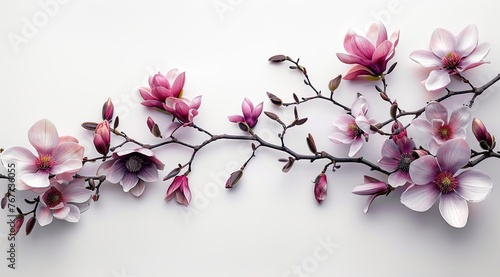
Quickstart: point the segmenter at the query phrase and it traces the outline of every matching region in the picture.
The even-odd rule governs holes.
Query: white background
[[[471,22],[478,26],[480,42],[490,41],[492,49],[486,60],[492,62],[464,74],[475,84],[485,83],[499,72],[500,50],[496,8],[470,1],[406,1],[402,0],[356,1],[285,0],[275,1],[220,0],[150,1],[76,1],[55,2],[49,16],[42,6],[49,1],[2,1],[0,5],[0,88],[2,109],[0,146],[22,145],[28,148],[27,131],[40,117],[54,121],[61,135],[74,135],[85,145],[89,156],[93,156],[91,134],[78,126],[85,121],[99,121],[102,102],[111,96],[121,119],[121,130],[148,144],[160,141],[150,135],[145,124],[149,114],[164,128],[170,119],[139,105],[137,88],[146,85],[148,75],[178,67],[187,74],[184,96],[192,98],[201,94],[203,101],[196,123],[215,133],[243,134],[226,116],[241,113],[241,100],[246,97],[289,120],[293,113],[291,109],[275,109],[266,99],[265,92],[270,91],[289,101],[293,91],[301,96],[311,96],[299,73],[289,70],[286,65],[270,65],[266,59],[276,53],[302,59],[315,86],[327,93],[327,81],[350,68],[336,59],[335,52],[343,52],[343,38],[350,26],[362,31],[369,22],[379,19],[385,23],[389,32],[401,29],[400,43],[394,59],[399,65],[388,78],[390,96],[397,99],[403,109],[412,110],[443,94],[427,93],[419,83],[429,72],[407,58],[412,50],[427,48],[433,30],[441,26],[456,34]],[[139,200],[123,192],[118,185],[104,184],[99,202],[93,204],[77,224],[56,221],[45,227],[36,226],[32,234],[26,238],[23,230],[17,239],[16,270],[7,269],[7,224],[1,223],[0,276],[110,276],[146,277],[153,276],[301,276],[286,273],[300,267],[303,276],[494,276],[499,270],[500,195],[496,188],[483,203],[470,204],[469,222],[463,230],[450,227],[442,218],[436,205],[424,214],[411,211],[399,202],[401,190],[377,199],[367,214],[362,213],[365,197],[351,194],[352,187],[361,184],[363,174],[383,178],[360,165],[346,165],[336,172],[328,171],[329,191],[328,199],[319,206],[314,199],[312,182],[325,163],[299,162],[285,175],[277,159],[287,156],[264,148],[250,164],[241,182],[232,192],[223,189],[225,178],[248,158],[250,146],[243,142],[218,142],[199,152],[189,179],[194,198],[189,208],[163,201],[169,182],[150,183]],[[331,143],[326,137],[332,132],[332,119],[343,111],[327,103],[311,102],[299,107],[300,116],[309,117],[308,123],[289,132],[287,142],[301,153],[308,153],[304,138],[311,132],[320,148],[339,156],[346,156],[348,147]],[[388,106],[380,100],[372,82],[345,82],[335,94],[338,100],[350,107],[358,91],[370,100],[370,116],[381,121],[388,118]],[[481,118],[492,133],[500,136],[498,117],[499,90],[497,85],[477,100],[473,116]],[[191,153],[185,149],[169,146],[156,152],[167,166],[164,175],[179,163],[185,163]],[[378,159],[383,138],[374,136],[359,154],[373,161]],[[280,130],[263,116],[254,130],[272,141],[278,142],[275,133]],[[490,174],[496,185],[500,179],[497,160],[488,160],[477,166]],[[198,133],[183,129],[181,137],[198,143],[205,138]],[[410,128],[410,134],[421,144],[422,133]],[[17,193],[17,200],[21,207],[28,208],[20,199],[28,193]],[[472,137],[468,137],[471,147],[480,150]],[[9,40],[14,36],[23,40],[16,45]],[[96,166],[89,166],[83,172],[91,174]],[[7,212],[2,211],[0,218],[3,223]],[[35,30],[25,26],[36,22]],[[454,82],[454,88],[466,88]],[[324,242],[330,242],[330,248],[324,248]]]

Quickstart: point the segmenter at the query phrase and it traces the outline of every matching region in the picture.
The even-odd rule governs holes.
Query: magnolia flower
[[[187,176],[183,175],[179,176],[176,176],[173,181],[171,185],[169,187],[166,194],[165,201],[169,201],[170,200],[175,196],[177,202],[183,205],[188,206],[191,200],[191,192],[189,187],[188,180]]]
[[[129,192],[138,198],[144,191],[145,187],[145,182],[154,182],[158,180],[158,170],[164,170],[164,165],[161,161],[157,159],[153,151],[144,148],[133,150],[125,150],[113,153],[112,159],[101,164],[97,172],[98,175],[106,175],[106,180],[112,183],[121,183],[124,192]]]
[[[314,194],[317,201],[319,203],[326,199],[327,195],[327,179],[326,174],[322,173],[320,173],[316,178],[314,184],[315,182],[314,190]]]
[[[183,124],[183,126],[189,126],[193,124],[193,119],[198,113],[198,109],[201,104],[201,96],[197,96],[191,101],[186,98],[179,99],[172,97],[167,98],[165,103],[163,105],[164,109],[171,114]]]
[[[457,139],[443,143],[437,152],[436,157],[429,155],[421,157],[413,162],[410,167],[410,175],[414,185],[410,186],[401,196],[401,202],[409,208],[416,211],[422,212],[427,210],[435,203],[437,199],[440,199],[439,208],[441,214],[447,223],[454,227],[460,228],[466,225],[468,217],[468,208],[467,201],[474,202],[478,202],[484,200],[488,195],[492,188],[492,181],[486,174],[481,171],[475,169],[471,169],[457,172],[469,162],[471,152],[469,147],[465,140],[461,139]]]
[[[440,145],[449,140],[457,138],[466,139],[466,127],[468,126],[471,114],[469,108],[464,106],[454,110],[448,121],[448,112],[444,105],[443,105],[438,102],[430,102],[426,108],[425,113],[426,119],[417,118],[412,121],[412,123],[415,127],[428,134],[432,134],[433,138],[430,142],[429,147],[430,153],[435,153]]]
[[[51,182],[51,186],[41,195],[38,209],[36,212],[36,217],[40,225],[43,226],[50,224],[54,217],[61,220],[65,220],[69,222],[78,222],[80,218],[81,210],[80,204],[87,202],[90,198],[92,194],[92,191],[85,189],[85,181],[82,179],[75,179],[67,183],[60,183],[54,180]]]
[[[111,138],[110,137],[110,126],[108,121],[106,120],[105,120],[100,123],[97,126],[94,133],[93,143],[98,153],[105,155],[109,152]]]
[[[395,31],[388,40],[386,27],[380,22],[371,24],[365,38],[357,34],[351,29],[346,35],[344,39],[344,47],[348,54],[336,53],[339,60],[347,64],[357,64],[349,70],[344,79],[349,80],[353,79],[360,75],[379,77],[386,71],[388,61],[395,55],[395,47],[397,46],[399,39],[399,31]]]
[[[381,168],[392,173],[388,176],[388,183],[393,187],[403,186],[407,183],[411,183],[411,179],[409,173],[410,164],[414,161],[413,150],[415,147],[413,140],[407,137],[403,137],[395,142],[390,139],[385,140],[381,150],[382,158],[378,162]]]
[[[144,100],[141,104],[145,106],[150,107],[157,108],[161,110],[165,110],[163,105],[167,98],[171,97],[176,98],[182,98],[182,92],[185,81],[185,72],[179,73],[178,69],[174,69],[167,72],[165,76],[160,73],[156,74],[152,77],[149,78],[149,88],[143,87],[139,89],[140,94]]]
[[[9,147],[1,154],[0,158],[6,166],[9,160],[16,162],[19,170],[19,180],[15,188],[21,190],[31,190],[42,191],[50,186],[49,177],[64,177],[58,180],[71,179],[71,175],[81,169],[84,150],[75,138],[71,137],[59,137],[58,133],[53,123],[46,119],[42,119],[34,124],[30,129],[28,133],[28,137],[30,142],[37,152],[36,156],[29,150],[23,147],[17,146]]]
[[[433,68],[427,79],[422,82],[428,91],[433,91],[441,89],[447,86],[450,82],[450,75],[457,74],[478,66],[485,63],[483,60],[490,50],[490,45],[487,43],[478,44],[478,31],[476,25],[469,25],[456,37],[447,30],[439,28],[434,31],[431,37],[430,47],[431,51],[427,50],[418,50],[411,53],[410,58],[414,61],[425,67]]]
[[[372,119],[367,119],[366,114],[368,110],[368,104],[365,98],[359,95],[352,105],[351,110],[351,115],[345,114],[338,116],[333,123],[339,130],[328,137],[332,142],[337,143],[350,144],[349,157],[354,156],[359,151],[363,144],[363,141],[368,138],[368,133],[374,133],[370,129],[370,125],[377,123]]]
[[[228,116],[229,121],[231,122],[238,123],[244,122],[249,126],[247,127],[253,128],[256,124],[258,120],[258,118],[262,112],[263,108],[263,103],[258,104],[254,109],[253,103],[247,98],[246,97],[242,103],[242,108],[243,116],[239,115],[234,115]]]
[[[493,150],[496,144],[495,137],[490,134],[483,123],[480,119],[474,118],[472,121],[472,131],[477,140],[480,144],[481,148],[485,150]]]
[[[391,191],[390,187],[386,183],[372,177],[364,175],[364,182],[365,184],[357,186],[351,192],[358,195],[368,195],[369,197],[366,202],[364,209],[364,213],[367,213],[371,204],[375,198],[381,195],[386,195]]]
[[[391,129],[391,131],[393,135],[392,134],[391,139],[395,142],[400,139],[406,137],[407,137],[407,131],[406,129],[401,122],[397,121],[396,121],[392,124]]]

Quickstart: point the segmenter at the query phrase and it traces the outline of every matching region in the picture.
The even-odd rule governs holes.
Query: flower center
[[[364,132],[353,122],[354,123],[349,123],[348,128],[348,132],[351,137],[352,138],[356,138],[362,135]]]
[[[443,67],[449,69],[455,69],[458,65],[461,60],[461,56],[454,52],[449,52],[442,60]]]
[[[413,163],[414,158],[411,153],[403,153],[398,161],[397,168],[402,171],[407,173],[408,171],[409,173],[409,168],[412,161]]]
[[[439,137],[444,141],[446,141],[450,139],[452,137],[453,133],[449,125],[447,124],[445,124],[440,127],[439,126],[438,133]]]
[[[142,168],[143,162],[142,158],[141,158],[138,156],[130,156],[126,162],[126,169],[130,172],[137,172]]]
[[[457,188],[458,184],[458,180],[454,177],[452,173],[446,171],[444,172],[440,172],[437,176],[435,180],[436,187],[438,188],[441,193],[445,193],[445,194],[453,191]]]
[[[55,188],[56,187],[52,187],[45,193],[47,193],[46,200],[46,204],[49,208],[53,208],[57,206],[63,201],[63,197],[60,191]]]
[[[52,165],[51,157],[47,155],[40,155],[36,161],[35,164],[39,170],[49,170]]]

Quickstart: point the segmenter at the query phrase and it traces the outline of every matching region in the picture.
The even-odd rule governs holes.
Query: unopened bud
[[[288,57],[284,55],[277,55],[270,57],[268,60],[268,61],[276,63],[279,63],[284,61],[288,59]]]
[[[386,93],[382,92],[380,92],[380,97],[385,101],[390,102],[390,98],[388,97]]]
[[[267,92],[267,95],[270,100],[273,104],[277,106],[281,106],[283,103],[283,102],[280,98],[275,95],[271,93]]]
[[[24,214],[20,213],[15,217],[14,228],[13,233],[10,234],[15,237],[21,228],[24,222]]]
[[[26,235],[30,235],[30,234],[34,228],[35,227],[36,219],[35,217],[31,217],[27,222],[25,229],[26,233]]]
[[[483,123],[480,119],[474,118],[472,122],[472,129],[473,133],[480,145],[482,149],[487,150],[493,150],[496,144],[495,139],[495,137],[490,134]]]
[[[390,109],[390,115],[393,120],[396,120],[397,119],[398,105],[396,101],[394,101],[391,106]]]
[[[92,196],[92,200],[95,202],[97,202],[99,200],[100,196],[99,194],[95,194]]]
[[[111,100],[111,98],[107,98],[109,99],[103,104],[102,111],[102,119],[104,120],[111,121],[113,117],[114,111],[114,106]]]
[[[85,129],[90,131],[94,131],[96,128],[98,124],[99,123],[91,122],[85,122],[80,125]]]
[[[315,197],[318,203],[320,203],[326,199],[327,195],[327,179],[325,174],[324,173],[320,173],[316,178],[314,182],[315,183],[314,192]]]
[[[341,82],[342,76],[343,75],[338,75],[338,76],[331,80],[330,81],[328,85],[329,89],[332,93],[338,88]]]
[[[306,140],[309,150],[314,154],[318,153],[317,152],[317,149],[316,144],[312,135],[309,133],[307,138],[306,136]]]
[[[158,138],[160,138],[162,137],[161,132],[158,125],[157,125],[151,117],[148,117],[147,120],[147,125],[151,133],[154,136]]]
[[[286,162],[286,163],[282,169],[283,172],[286,173],[291,169],[294,164],[295,160],[294,158],[290,157],[289,157],[287,161]]]
[[[243,170],[240,169],[232,173],[226,182],[225,187],[226,188],[228,189],[232,188],[236,185],[243,175]]]

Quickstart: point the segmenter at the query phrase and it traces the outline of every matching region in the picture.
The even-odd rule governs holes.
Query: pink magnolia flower
[[[98,153],[105,155],[109,152],[111,136],[110,138],[110,126],[108,121],[106,120],[105,120],[100,123],[97,126],[94,133],[93,143]]]
[[[158,180],[158,170],[164,170],[164,165],[161,161],[157,159],[153,151],[145,148],[139,148],[141,149],[129,150],[125,150],[113,153],[112,159],[102,163],[98,169],[97,174],[102,175],[106,175],[106,180],[112,183],[121,183],[124,192],[129,192],[138,198],[144,192],[145,186],[145,182],[154,182]]]
[[[409,173],[410,164],[414,161],[413,150],[415,147],[413,140],[407,137],[403,137],[395,142],[390,139],[385,140],[381,150],[382,158],[377,162],[381,168],[392,173],[388,176],[388,183],[393,187],[399,187],[412,182]]]
[[[459,228],[465,226],[468,218],[468,208],[467,201],[474,202],[478,202],[483,200],[487,197],[493,187],[491,179],[486,174],[479,170],[473,169],[466,170],[458,172],[469,162],[471,151],[465,140],[461,139],[457,139],[446,142],[438,149],[436,157],[429,155],[421,157],[412,163],[410,167],[410,175],[414,185],[410,186],[401,196],[401,202],[409,208],[416,211],[422,212],[427,210],[440,198],[439,209],[441,214],[447,223],[454,227]]]
[[[314,184],[315,182],[314,193],[315,197],[318,203],[320,203],[327,198],[327,187],[328,187],[326,174],[322,173],[320,173],[316,178]]]
[[[167,191],[165,201],[169,201],[170,200],[175,196],[177,202],[183,205],[188,206],[191,200],[191,192],[189,187],[188,180],[187,176],[183,175],[179,176],[176,176]]]
[[[164,109],[171,114],[183,124],[183,126],[191,126],[193,123],[193,119],[198,113],[198,109],[201,104],[201,96],[197,96],[191,101],[186,98],[179,99],[172,97],[167,98],[165,103],[163,105]]]
[[[81,211],[85,208],[82,204],[90,200],[92,193],[92,191],[86,189],[84,179],[75,179],[67,183],[68,182],[60,183],[54,180],[51,183],[51,185],[41,196],[38,210],[36,212],[36,217],[40,225],[43,226],[50,224],[54,217],[61,220],[65,220],[69,222],[79,222]]]
[[[396,31],[388,38],[385,26],[380,22],[371,24],[365,37],[357,34],[351,29],[346,35],[344,39],[344,47],[348,54],[336,53],[339,60],[347,64],[357,64],[349,70],[344,79],[349,80],[353,79],[360,75],[379,77],[386,71],[388,61],[395,55],[395,47],[397,46],[399,39],[399,31]]]
[[[358,195],[368,195],[369,197],[366,202],[364,209],[364,213],[367,213],[371,204],[375,198],[381,195],[386,195],[392,190],[386,183],[379,180],[375,178],[364,175],[364,182],[365,184],[357,186],[351,192]]]
[[[450,75],[458,74],[465,71],[485,63],[484,59],[490,50],[490,45],[487,43],[478,44],[478,31],[476,25],[470,25],[463,29],[457,37],[447,30],[439,28],[434,31],[431,37],[430,47],[431,51],[427,50],[420,50],[414,51],[410,54],[410,58],[414,61],[425,67],[433,68],[427,79],[422,82],[428,91],[435,91],[446,87],[450,82]]]
[[[246,97],[242,103],[242,108],[243,116],[239,115],[234,115],[228,116],[229,121],[232,122],[237,123],[244,122],[249,126],[247,127],[253,128],[256,124],[258,120],[258,118],[262,112],[263,108],[263,101],[254,108],[253,103],[247,98]]]
[[[34,124],[30,129],[28,133],[28,137],[30,142],[37,152],[36,156],[29,150],[23,147],[17,146],[9,147],[1,154],[0,158],[6,166],[8,161],[13,161],[17,163],[19,171],[19,181],[15,187],[20,190],[35,190],[39,191],[49,187],[49,177],[64,177],[58,179],[71,179],[71,175],[81,169],[84,150],[75,138],[71,137],[59,137],[57,130],[53,123],[46,119],[42,119]]]
[[[144,100],[141,104],[148,107],[158,108],[156,109],[164,110],[164,104],[167,98],[171,97],[176,98],[181,98],[182,96],[183,87],[185,82],[185,72],[179,73],[178,69],[174,69],[167,72],[165,76],[160,73],[156,74],[152,77],[149,78],[149,88],[143,87],[139,89],[140,94]]]
[[[359,151],[363,144],[363,141],[368,138],[368,133],[375,133],[370,130],[370,125],[377,123],[372,119],[367,119],[366,114],[368,110],[368,104],[365,98],[359,95],[352,105],[351,110],[351,115],[343,114],[336,118],[333,123],[339,130],[328,137],[333,143],[351,144],[348,156],[352,157]]]
[[[448,112],[445,106],[438,102],[430,102],[426,108],[425,113],[426,119],[418,118],[413,120],[412,123],[415,127],[428,134],[432,134],[433,138],[430,142],[429,147],[430,153],[435,153],[440,145],[449,140],[459,138],[466,139],[466,128],[469,123],[471,115],[469,108],[464,106],[453,111],[449,119],[448,118]]]

